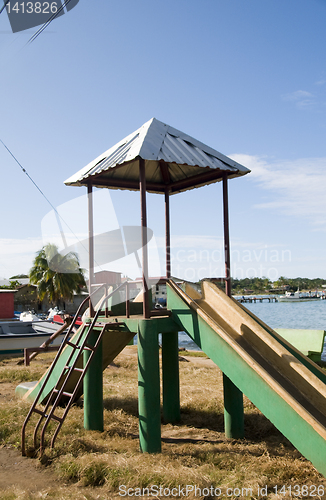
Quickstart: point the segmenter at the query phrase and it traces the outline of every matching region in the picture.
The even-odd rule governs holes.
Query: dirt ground
[[[50,486],[55,486],[56,481],[55,476],[51,474],[48,470],[43,470],[37,466],[37,461],[21,456],[21,453],[17,449],[4,448],[0,448],[0,491],[2,491],[13,486],[31,492],[38,492]]]
[[[37,460],[34,460],[27,457],[22,457],[20,451],[14,448],[0,447],[0,500],[4,491],[13,487],[17,490],[22,490],[29,493],[34,497],[34,493],[38,498],[42,497],[42,490],[47,490],[52,487],[55,488],[58,486],[58,480],[53,472],[48,468],[44,469]],[[0,382],[0,405],[5,402],[7,403],[16,399],[15,393],[16,383]],[[197,357],[183,358],[181,351],[180,361],[190,362],[198,366],[215,366],[213,362],[209,359],[201,357]],[[180,428],[178,434],[179,439],[188,439],[197,440],[206,439],[209,437],[199,430],[195,433],[193,428],[190,436],[189,434],[180,436]],[[173,431],[170,429],[166,437],[162,432],[162,439],[170,440],[174,438]],[[136,352],[126,349],[125,354],[126,357],[134,357]],[[80,498],[86,498],[82,493]],[[60,484],[63,488],[65,484]]]
[[[194,400],[201,397],[202,385],[193,386],[193,377],[197,376],[203,385],[207,379],[213,382],[212,398],[217,394],[221,399],[222,389],[222,372],[209,358],[197,356],[189,356],[181,351],[179,355],[182,384],[183,404],[183,425],[162,424],[162,462],[156,461],[144,464],[144,474],[151,478],[151,466],[163,477],[174,478],[177,473],[182,474],[191,470],[190,484],[209,473],[215,456],[220,455],[221,460],[217,459],[216,480],[226,484],[234,484],[245,475],[247,484],[255,486],[257,481],[275,480],[275,484],[297,481],[301,484],[318,484],[326,490],[326,480],[320,476],[310,463],[306,461],[258,411],[245,397],[245,404],[251,420],[247,419],[247,439],[242,442],[227,439],[221,425],[202,425],[202,414],[200,405],[193,404]],[[54,468],[59,463],[49,464],[45,468],[38,460],[20,456],[20,452],[13,443],[12,447],[0,446],[0,500],[30,500],[44,498],[55,498],[59,500],[117,500],[121,498],[115,487],[83,486],[83,481],[71,482],[60,480]],[[137,366],[137,346],[127,346],[108,369],[105,378],[107,386],[120,374],[121,380],[128,376],[128,369],[133,370],[134,381],[130,384],[134,411],[137,403],[132,383],[136,384]],[[13,378],[9,369],[10,377],[6,375],[5,382],[0,382],[0,408],[17,407],[15,392],[18,382],[7,382]],[[134,421],[129,442],[131,452],[128,460],[122,457],[122,464],[127,463],[139,479],[139,485],[142,480],[137,461],[133,456],[136,452],[136,441],[138,437],[138,427]],[[125,450],[123,443],[123,436],[119,434],[112,449]],[[282,500],[283,496],[271,494],[267,497],[273,500]],[[17,359],[8,361],[8,369],[17,363]],[[188,406],[197,408],[194,413],[187,413]],[[40,374],[44,371],[40,360]],[[164,462],[164,451],[169,458]],[[117,422],[123,422],[116,413]],[[117,471],[121,465],[117,461]],[[108,431],[107,438],[113,435]],[[128,398],[128,390],[124,395]],[[113,425],[112,430],[116,424],[113,420]]]
[[[26,457],[22,457],[20,451],[14,448],[0,447],[0,493],[6,489],[14,486],[19,489],[23,489],[32,493],[40,491],[46,487],[53,485],[54,487],[56,481],[54,475],[40,468],[37,461],[30,459]],[[9,402],[15,399],[15,389],[18,383],[10,383],[4,382],[0,384],[0,405],[4,402]]]

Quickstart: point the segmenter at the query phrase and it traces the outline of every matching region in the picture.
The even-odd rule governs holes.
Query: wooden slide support
[[[219,367],[227,378],[255,404],[258,408],[325,477],[326,475],[326,375],[319,367],[274,331],[247,311],[244,306],[239,304],[210,282],[203,282],[201,295],[187,284],[184,292],[174,282],[169,282],[167,287],[168,307],[172,312],[173,319],[179,324],[180,330],[186,331],[191,338]]]

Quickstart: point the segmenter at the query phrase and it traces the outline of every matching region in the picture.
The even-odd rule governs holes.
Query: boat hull
[[[39,347],[55,333],[63,325],[58,325],[54,323],[44,322],[28,322],[13,321],[9,322],[0,322],[0,357],[13,356],[20,356],[24,354],[24,348],[34,348]],[[51,346],[59,346],[65,337],[65,333],[64,332],[51,343]]]
[[[303,298],[296,297],[284,297],[280,296],[278,299],[279,302],[305,302],[318,301],[321,299],[318,297],[301,297]]]

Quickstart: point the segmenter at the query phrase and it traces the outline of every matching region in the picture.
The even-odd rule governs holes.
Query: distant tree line
[[[313,291],[317,289],[320,290],[322,285],[326,285],[326,279],[316,278],[312,279],[299,277],[295,278],[287,278],[282,275],[279,279],[273,282],[266,277],[258,278],[259,277],[241,279],[233,278],[231,279],[232,294],[239,293],[247,293],[251,292],[255,293],[280,292],[287,290],[291,291],[295,291],[299,288],[301,290],[309,290]]]

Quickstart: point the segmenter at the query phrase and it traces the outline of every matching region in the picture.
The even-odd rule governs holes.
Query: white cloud
[[[17,274],[28,274],[34,260],[36,252],[42,248],[43,244],[41,238],[29,238],[27,239],[0,239],[0,276],[7,278]]]
[[[307,91],[299,90],[290,93],[282,95],[283,100],[287,101],[291,101],[294,102],[296,107],[303,109],[311,108],[315,106],[316,103],[315,96],[311,93]]]
[[[305,99],[309,98],[314,97],[313,94],[307,91],[297,90],[299,91],[294,91],[294,92],[283,95],[283,99],[286,100],[292,100],[296,101],[298,100]]]
[[[326,231],[326,199],[325,195],[326,183],[326,158],[308,158],[293,160],[268,161],[265,157],[236,154],[231,157],[240,163],[244,164],[251,169],[250,178],[262,188],[270,192],[273,197],[270,202],[255,205],[255,208],[264,209],[277,210],[291,216],[303,217],[309,219],[315,230]]]

